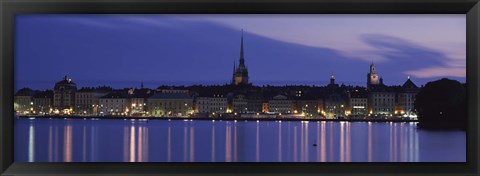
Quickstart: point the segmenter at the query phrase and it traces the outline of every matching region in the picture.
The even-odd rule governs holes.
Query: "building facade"
[[[219,95],[216,94],[212,96],[214,97],[197,97],[196,104],[197,113],[226,113],[227,107],[227,98],[222,95],[218,94]]]
[[[99,115],[98,107],[100,104],[99,99],[109,93],[108,91],[97,90],[93,88],[82,88],[75,93],[75,113],[79,115]]]
[[[65,76],[63,80],[56,83],[54,87],[54,97],[53,101],[54,107],[54,113],[57,114],[72,114],[75,106],[75,94],[77,90],[77,86],[76,85],[71,79],[66,76]]]
[[[365,118],[368,114],[368,95],[365,89],[355,89],[350,92],[349,93],[349,109],[350,113],[349,114],[349,118]]]
[[[263,98],[261,94],[259,93],[249,93],[251,94],[247,96],[247,105],[248,113],[258,113],[262,112],[262,106]]]
[[[331,93],[325,98],[324,103],[324,108],[323,115],[328,119],[337,119],[346,117],[347,102],[344,97],[341,94],[337,93]]]
[[[302,114],[306,117],[312,118],[316,118],[319,117],[319,116],[323,110],[323,100],[320,99],[316,100],[302,99],[298,99],[293,101],[293,113],[298,114]]]
[[[223,95],[219,94],[215,94],[214,96],[210,98],[210,110],[211,112],[220,113],[226,113],[227,107],[228,106],[227,102],[227,98]]]
[[[327,94],[324,97],[324,107],[322,112],[321,112],[324,117],[328,119],[335,119],[344,118],[348,115],[346,113],[347,105],[347,101],[345,96],[338,84],[335,83],[335,79],[334,75],[331,75],[330,80],[330,84],[326,86],[326,90]]]
[[[130,110],[130,103],[128,95],[125,94],[121,92],[113,92],[99,98],[99,102],[100,106],[99,110],[100,110],[99,114],[103,116],[106,115],[124,116],[129,114]]]
[[[401,89],[398,93],[397,98],[397,105],[395,111],[395,115],[398,116],[403,117],[416,118],[416,111],[414,107],[415,98],[418,92],[419,92],[419,89],[411,80],[409,76],[407,80],[402,86]]]
[[[275,95],[268,103],[268,109],[270,113],[280,113],[287,114],[292,113],[293,109],[293,101],[289,99],[288,98],[286,95]]]
[[[22,115],[32,114],[34,110],[34,106],[33,97],[35,94],[36,93],[32,90],[28,88],[21,88],[14,96],[14,110],[18,113]]]
[[[37,114],[42,115],[47,115],[53,113],[53,91],[49,90],[45,91],[44,91],[36,93],[34,97],[33,96],[34,112],[35,110]]]
[[[394,114],[396,93],[395,92],[390,90],[386,87],[379,87],[369,92],[368,100],[369,108],[369,115],[374,116],[380,116],[382,117],[391,116]]]
[[[241,94],[235,96],[232,102],[233,112],[236,113],[247,113],[248,111],[248,103],[245,95]]]
[[[147,112],[149,116],[160,117],[187,117],[193,113],[193,98],[187,93],[157,93],[147,99]]]
[[[211,97],[197,97],[196,100],[196,113],[210,113],[211,111]]]

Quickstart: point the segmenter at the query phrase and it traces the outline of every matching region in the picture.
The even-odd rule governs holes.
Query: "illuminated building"
[[[210,101],[211,97],[197,97],[196,100],[196,104],[195,102],[196,108],[196,113],[208,113],[212,112],[211,107],[211,103]]]
[[[129,97],[125,94],[121,92],[113,92],[99,98],[100,110],[99,115],[114,115],[119,116],[128,115],[130,111],[131,110],[130,105]]]
[[[65,114],[69,114],[73,113],[73,111],[75,104],[75,94],[77,90],[77,87],[75,83],[70,79],[66,76],[65,76],[63,80],[56,83],[54,87],[54,97],[53,101],[54,107],[56,113]]]
[[[48,90],[46,91],[42,91],[37,93],[33,96],[33,100],[34,110],[38,114],[42,115],[49,114],[53,113],[53,92],[52,90]]]
[[[356,89],[350,91],[349,94],[349,106],[350,114],[349,118],[363,118],[367,116],[368,114],[368,95],[365,89],[363,88],[354,88]]]
[[[343,96],[341,94],[334,92],[335,93],[331,93],[325,98],[324,103],[325,118],[330,119],[336,119],[346,117],[345,113],[347,102]]]
[[[34,106],[33,101],[33,97],[35,93],[34,91],[28,88],[21,88],[14,96],[14,110],[20,114],[28,114],[33,113],[33,108]]]
[[[233,112],[240,113],[246,113],[248,112],[248,108],[247,103],[248,103],[245,95],[241,94],[234,96],[232,103],[233,108]]]
[[[269,111],[269,105],[268,101],[264,101],[263,103],[262,101],[262,113],[268,113]]]
[[[149,116],[162,117],[186,117],[193,113],[193,99],[188,93],[176,91],[168,91],[170,92],[157,93],[148,98],[147,99],[147,112]],[[173,92],[175,93],[168,93]]]
[[[216,95],[212,95],[212,97],[197,97],[196,107],[197,111],[197,113],[213,113],[211,112],[220,113],[225,113],[227,110],[227,98],[222,95],[218,94],[214,94]]]
[[[335,79],[334,75],[331,75],[330,79],[330,83],[326,88],[327,95],[324,98],[324,111],[323,115],[328,119],[337,119],[346,117],[345,111],[347,108],[347,98],[342,89],[335,83]]]
[[[416,94],[419,92],[419,88],[411,81],[410,76],[409,76],[407,80],[402,86],[400,91],[398,92],[397,96],[398,102],[397,100],[397,105],[395,109],[395,115],[403,117],[408,117],[417,115],[415,114],[414,103]]]
[[[293,107],[293,101],[289,99],[288,98],[286,95],[275,95],[270,101],[269,99],[268,106],[269,112],[276,113],[282,113],[286,114],[288,113],[292,113]]]
[[[379,115],[384,117],[386,116],[390,116],[394,114],[395,103],[395,99],[396,93],[388,87],[383,85],[379,86],[377,86],[373,88],[371,88],[368,96],[369,114],[375,116],[375,115]]]
[[[131,109],[130,111],[130,115],[135,116],[145,116],[147,111],[147,98],[153,95],[153,91],[147,88],[144,88],[143,83],[142,83],[140,87],[140,89],[131,90],[129,95],[131,106],[130,104]]]
[[[79,115],[99,115],[99,111],[98,110],[100,105],[99,101],[100,97],[107,95],[110,92],[107,90],[98,89],[92,88],[82,88],[76,92],[75,97],[75,113]]]

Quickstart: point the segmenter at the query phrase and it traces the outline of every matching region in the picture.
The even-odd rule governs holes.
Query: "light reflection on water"
[[[152,120],[146,121],[102,120],[82,120],[40,119],[18,119],[15,123],[15,162],[22,162],[297,162],[417,162],[421,161],[464,162],[466,157],[465,131],[428,131],[417,129],[415,123],[332,122],[316,122],[262,121],[258,122],[208,121],[195,120],[191,121],[176,121]]]

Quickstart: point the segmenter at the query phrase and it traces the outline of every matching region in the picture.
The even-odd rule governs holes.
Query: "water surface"
[[[250,121],[174,120],[151,120],[147,121],[135,120],[110,120],[106,119],[94,120],[72,119],[15,119],[15,162],[22,162],[466,162],[466,136],[465,131],[430,131],[418,129],[415,122],[409,123],[401,122],[397,123],[387,122],[378,123],[368,122],[311,122],[289,121]]]

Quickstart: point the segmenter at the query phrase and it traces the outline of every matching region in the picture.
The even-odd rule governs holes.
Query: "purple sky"
[[[444,77],[465,82],[466,72],[466,23],[464,14],[457,15],[20,15],[16,15],[15,50],[15,73],[16,89],[27,87],[35,89],[52,89],[55,83],[67,75],[80,87],[89,86],[110,85],[115,88],[136,87],[143,81],[146,87],[154,88],[162,84],[188,85],[196,83],[215,84],[230,83],[234,61],[238,63],[240,43],[240,30],[244,28],[245,57],[251,80],[255,85],[268,84],[282,85],[291,84],[326,85],[331,74],[335,75],[337,83],[341,83],[365,86],[369,65],[374,62],[386,85],[396,85],[403,84],[409,74],[417,86]]]

